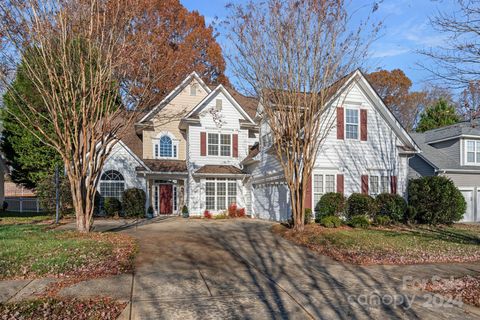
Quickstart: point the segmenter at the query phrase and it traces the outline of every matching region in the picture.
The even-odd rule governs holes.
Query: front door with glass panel
[[[159,187],[159,197],[160,201],[159,206],[159,213],[162,214],[172,214],[173,210],[173,205],[172,207],[173,201],[173,186],[170,184],[161,184]]]

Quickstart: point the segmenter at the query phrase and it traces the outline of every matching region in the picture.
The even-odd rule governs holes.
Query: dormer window
[[[163,134],[160,138],[154,142],[154,154],[155,158],[177,159],[178,155],[178,143],[168,134]]]
[[[479,165],[480,165],[480,141],[470,140],[466,140],[466,164]]]

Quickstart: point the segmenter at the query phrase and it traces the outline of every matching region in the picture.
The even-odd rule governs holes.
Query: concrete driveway
[[[467,306],[452,305],[439,297],[433,297],[425,293],[406,288],[403,283],[405,279],[423,281],[435,276],[446,277],[480,273],[480,264],[466,264],[403,266],[378,266],[362,267],[338,263],[326,257],[315,254],[305,248],[297,246],[271,233],[271,223],[252,220],[239,220],[211,221],[168,218],[137,227],[124,226],[118,231],[130,234],[140,239],[140,246],[135,274],[130,274],[83,282],[63,290],[60,294],[80,297],[109,296],[130,302],[120,318],[125,319],[340,319],[394,319],[399,318],[418,319],[479,319],[480,313],[478,309]]]

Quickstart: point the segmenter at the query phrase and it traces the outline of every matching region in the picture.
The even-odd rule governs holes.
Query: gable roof
[[[392,112],[386,105],[383,100],[369,82],[361,71],[358,69],[353,72],[350,78],[346,81],[342,87],[343,88],[347,87],[351,82],[357,80],[357,82],[360,86],[365,92],[371,100],[373,105],[380,107],[376,109],[380,112],[380,113],[389,126],[390,126],[400,139],[404,143],[414,151],[419,152],[420,148],[401,123]]]
[[[236,93],[237,98],[240,98],[246,105],[244,106],[240,105],[238,101],[233,97],[229,90],[227,90],[224,86],[220,84],[213,90],[199,103],[183,118],[187,119],[196,115],[199,110],[209,101],[219,93],[223,93],[225,96],[232,104],[244,117],[248,122],[255,123],[253,119],[254,116],[253,113],[254,98],[249,98],[242,95],[238,93]],[[249,115],[252,113],[253,117]],[[255,114],[256,112],[256,106],[255,108]],[[249,112],[246,111],[249,110]]]
[[[425,141],[429,143],[442,140],[448,140],[457,138],[462,135],[469,136],[478,136],[480,139],[480,119],[476,119],[471,122],[469,121],[464,121],[451,125],[431,130],[425,131]]]
[[[138,123],[141,123],[149,120],[169,103],[174,98],[194,79],[198,82],[207,93],[207,94],[211,92],[211,90],[200,77],[196,72],[193,72],[187,77],[175,88],[158,104],[149,112],[142,118],[140,120]]]

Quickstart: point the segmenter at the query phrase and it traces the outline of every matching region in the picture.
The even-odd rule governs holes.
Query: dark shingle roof
[[[186,161],[182,160],[171,160],[151,159],[143,159],[145,165],[151,170],[155,172],[163,172],[167,173],[178,172],[187,173],[187,168]],[[136,170],[141,171],[145,169],[142,167],[137,167]]]
[[[462,135],[476,135],[480,136],[480,119],[473,120],[473,126],[470,121],[466,121],[460,122],[456,124],[440,128],[431,130],[425,132],[425,139],[426,143],[434,141],[441,140]]]
[[[253,146],[249,148],[249,152],[247,156],[242,162],[242,164],[247,162],[253,159],[258,154],[260,150],[259,145],[259,143],[258,142],[253,145]]]
[[[195,172],[198,174],[246,174],[242,170],[237,167],[230,165],[204,165],[204,166],[200,168]]]

